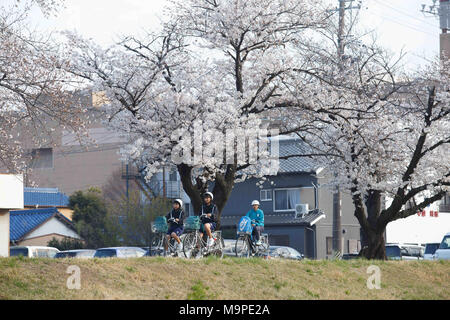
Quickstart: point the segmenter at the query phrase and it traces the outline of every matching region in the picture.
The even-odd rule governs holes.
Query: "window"
[[[450,247],[450,236],[445,236],[439,247],[439,249],[449,249]]]
[[[28,248],[11,248],[10,251],[10,256],[21,256],[28,257]]]
[[[169,177],[169,181],[178,181],[177,176],[177,172],[176,170],[172,170],[171,172],[170,170]]]
[[[274,211],[294,211],[296,205],[301,203],[300,200],[300,189],[282,189],[280,190],[275,190],[274,193],[275,200],[274,203]]]
[[[42,148],[38,149],[33,149],[31,152],[31,163],[30,167],[33,168],[52,168],[53,166],[53,152],[52,148]]]
[[[271,201],[272,199],[272,190],[261,190],[260,193],[260,200],[263,201]]]

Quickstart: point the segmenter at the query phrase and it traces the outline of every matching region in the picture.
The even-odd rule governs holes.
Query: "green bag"
[[[153,223],[152,228],[152,230],[153,232],[164,233],[168,231],[167,219],[163,216],[159,217],[157,217]]]
[[[184,229],[191,230],[199,230],[200,228],[200,218],[197,216],[190,216],[189,218],[188,216],[184,222]]]

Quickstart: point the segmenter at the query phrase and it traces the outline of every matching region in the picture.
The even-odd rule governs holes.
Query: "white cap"
[[[209,195],[213,201],[214,198],[213,195],[211,192],[206,192],[204,195],[204,196]]]
[[[254,200],[251,205],[253,206],[254,205],[258,205],[259,206],[260,205],[259,201],[255,200]]]
[[[183,201],[180,199],[176,199],[172,202],[176,203],[175,202],[179,203],[180,207],[184,206],[183,205]]]

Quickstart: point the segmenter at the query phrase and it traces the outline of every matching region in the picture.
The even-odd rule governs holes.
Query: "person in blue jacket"
[[[252,209],[245,215],[248,217],[252,220],[252,224],[253,230],[252,234],[254,238],[256,241],[256,245],[261,245],[260,237],[262,232],[264,231],[264,215],[263,211],[259,208],[259,201],[255,200],[254,200],[251,205],[252,205]]]

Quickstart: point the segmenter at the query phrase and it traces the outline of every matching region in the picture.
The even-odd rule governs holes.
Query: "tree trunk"
[[[366,242],[367,240],[367,245],[363,247],[360,253],[360,256],[370,259],[386,260],[384,229],[381,233],[369,231],[370,232],[365,232]]]
[[[381,192],[377,190],[369,190],[369,191],[365,200],[365,204],[367,211],[367,218],[368,226],[361,228],[364,235],[363,239],[363,247],[360,253],[360,255],[368,259],[377,259],[384,260],[386,259],[385,246],[385,239],[384,235],[386,226],[380,222],[381,209]]]

